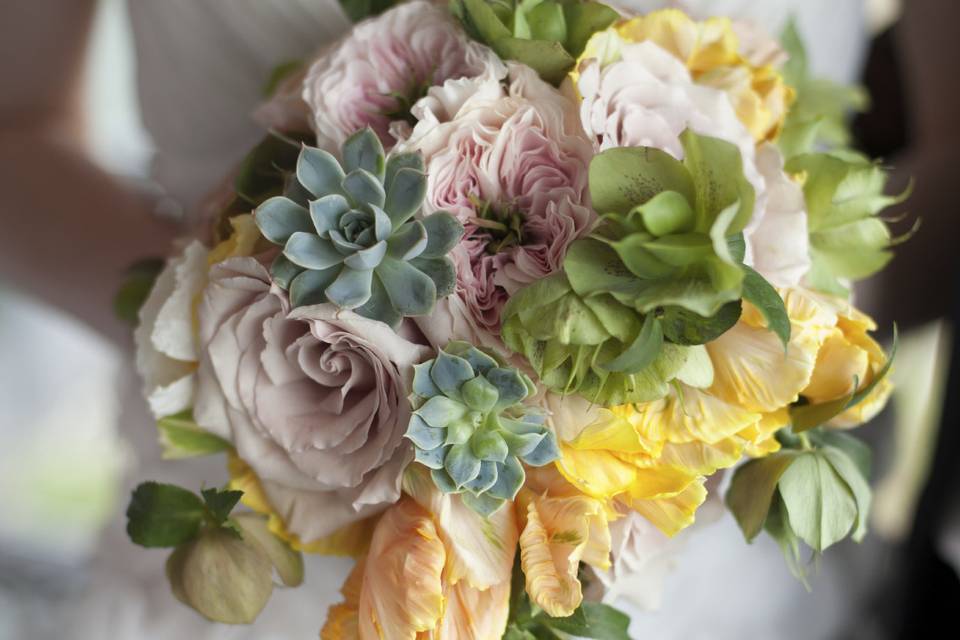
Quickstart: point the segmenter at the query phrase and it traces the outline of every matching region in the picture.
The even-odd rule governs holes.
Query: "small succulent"
[[[414,409],[406,436],[414,443],[416,460],[430,469],[433,481],[444,493],[460,493],[466,505],[484,515],[492,514],[508,500],[512,500],[525,480],[525,473],[521,462],[533,466],[542,466],[556,459],[559,452],[554,434],[544,425],[544,416],[524,406],[521,402],[535,393],[535,386],[528,376],[513,368],[505,367],[497,359],[466,343],[452,342],[433,359],[416,366],[411,399]]]
[[[348,138],[342,148],[343,165],[329,152],[307,146],[302,147],[296,166],[296,177],[303,193],[269,198],[255,210],[255,220],[265,239],[284,248],[270,269],[276,284],[289,291],[292,306],[328,303],[396,327],[403,317],[430,314],[437,299],[451,294],[455,284],[454,266],[446,255],[464,234],[464,227],[448,212],[437,212],[420,219],[411,219],[420,209],[427,188],[422,157],[414,153],[394,154],[387,160],[379,138],[367,127]]]

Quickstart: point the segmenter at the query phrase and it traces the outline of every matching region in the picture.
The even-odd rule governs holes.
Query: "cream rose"
[[[429,350],[394,333],[388,326],[327,305],[301,307],[291,311],[284,293],[271,285],[266,267],[253,258],[230,259],[213,267],[199,310],[201,354],[194,412],[197,423],[233,443],[239,456],[257,473],[268,499],[291,533],[308,543],[380,510],[399,499],[401,472],[412,457],[402,438],[411,414],[406,397],[414,365],[429,355]]]

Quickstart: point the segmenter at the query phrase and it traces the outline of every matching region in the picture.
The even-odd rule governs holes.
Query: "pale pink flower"
[[[303,99],[312,111],[312,124],[321,147],[335,151],[351,133],[365,126],[373,127],[387,148],[395,144],[396,138],[391,132],[391,123],[407,118],[406,110],[431,86],[441,84],[447,80],[478,75],[489,65],[499,63],[492,51],[467,37],[446,7],[423,0],[402,3],[379,16],[356,25],[349,35],[311,65],[303,85]]]
[[[587,173],[593,150],[578,121],[575,103],[539,79],[533,71],[520,65],[510,65],[509,84],[505,87],[492,70],[475,79],[451,81],[433,89],[412,109],[419,122],[401,148],[423,152],[429,177],[425,210],[445,209],[459,218],[468,229],[462,244],[451,254],[458,271],[458,286],[454,295],[462,301],[471,325],[493,337],[499,333],[500,313],[508,297],[523,286],[559,270],[568,245],[590,229],[596,216],[589,207]],[[490,220],[511,226],[511,220],[521,231],[503,244],[504,230],[489,229]],[[489,346],[497,346],[496,337],[483,341]],[[430,336],[436,328],[428,326],[423,330]],[[420,326],[436,322],[428,317]],[[452,301],[449,310],[459,306]]]
[[[429,356],[429,350],[404,338],[385,325],[324,304],[291,309],[284,293],[271,285],[267,270],[254,258],[233,258],[211,268],[210,281],[199,307],[201,355],[194,415],[199,425],[232,442],[238,454],[257,474],[273,509],[279,514],[288,530],[307,543],[381,510],[399,499],[401,472],[412,457],[402,438],[411,414],[406,396],[414,365]]]

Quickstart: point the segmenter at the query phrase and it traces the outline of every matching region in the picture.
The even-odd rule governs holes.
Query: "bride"
[[[78,96],[83,76],[81,62],[95,0],[15,0],[0,26],[0,66],[10,78],[0,96],[0,162],[9,184],[4,193],[0,267],[10,281],[68,311],[125,347],[129,344],[128,330],[112,319],[110,300],[123,269],[139,257],[164,254],[177,231],[153,216],[144,200],[124,191],[85,159]],[[250,115],[261,99],[265,81],[275,65],[306,56],[345,33],[350,23],[335,0],[127,0],[135,53],[141,118],[156,148],[149,176],[186,212],[196,211],[204,193],[214,187],[263,133]],[[278,592],[253,627],[213,625],[173,600],[163,576],[164,550],[145,553],[127,540],[120,511],[112,517],[96,556],[91,559],[85,587],[28,625],[17,638],[62,637],[66,629],[71,638],[270,638],[315,637],[324,610],[340,597],[337,591],[352,562],[341,558],[307,558],[307,580],[303,588]],[[862,2],[826,0],[619,0],[612,3],[639,12],[674,5],[701,19],[713,14],[753,20],[775,34],[795,15],[817,71],[840,81],[854,79],[861,61],[865,32]],[[719,613],[750,592],[775,609],[779,592],[784,600],[797,592],[773,547],[766,555],[780,581],[748,571],[758,583],[751,585],[732,584],[712,596],[692,570],[674,576],[675,598],[665,598],[665,610],[653,617],[635,614],[634,635],[648,631],[659,637],[762,635],[756,626],[744,627]],[[170,480],[184,485],[219,484],[225,479],[220,460],[161,465],[154,434],[131,374],[119,388],[123,398],[122,437],[131,442],[137,458],[120,496],[144,479]],[[689,554],[710,546],[711,571],[737,576],[743,539],[727,517],[711,535],[690,543]],[[764,624],[774,628],[776,610]],[[698,615],[683,611],[695,602]],[[12,214],[29,210],[32,217]]]

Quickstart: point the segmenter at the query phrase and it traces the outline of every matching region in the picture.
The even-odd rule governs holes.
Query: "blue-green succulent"
[[[455,285],[454,265],[446,255],[464,234],[464,228],[449,212],[439,212],[414,220],[420,210],[427,186],[422,157],[414,153],[393,154],[388,159],[376,134],[369,127],[353,134],[342,146],[342,163],[325,150],[304,146],[296,163],[296,178],[302,190],[266,200],[255,210],[255,220],[265,239],[284,248],[270,269],[275,282],[289,291],[292,306],[329,303],[396,327],[403,317],[428,315],[438,298],[451,294]]]
[[[452,342],[433,359],[416,366],[411,399],[414,409],[406,436],[415,446],[416,461],[431,469],[432,480],[443,492],[461,494],[464,503],[479,513],[489,515],[516,496],[525,479],[523,464],[540,467],[558,458],[559,452],[555,436],[544,424],[545,416],[521,403],[535,393],[535,386],[528,376],[467,343]]]

